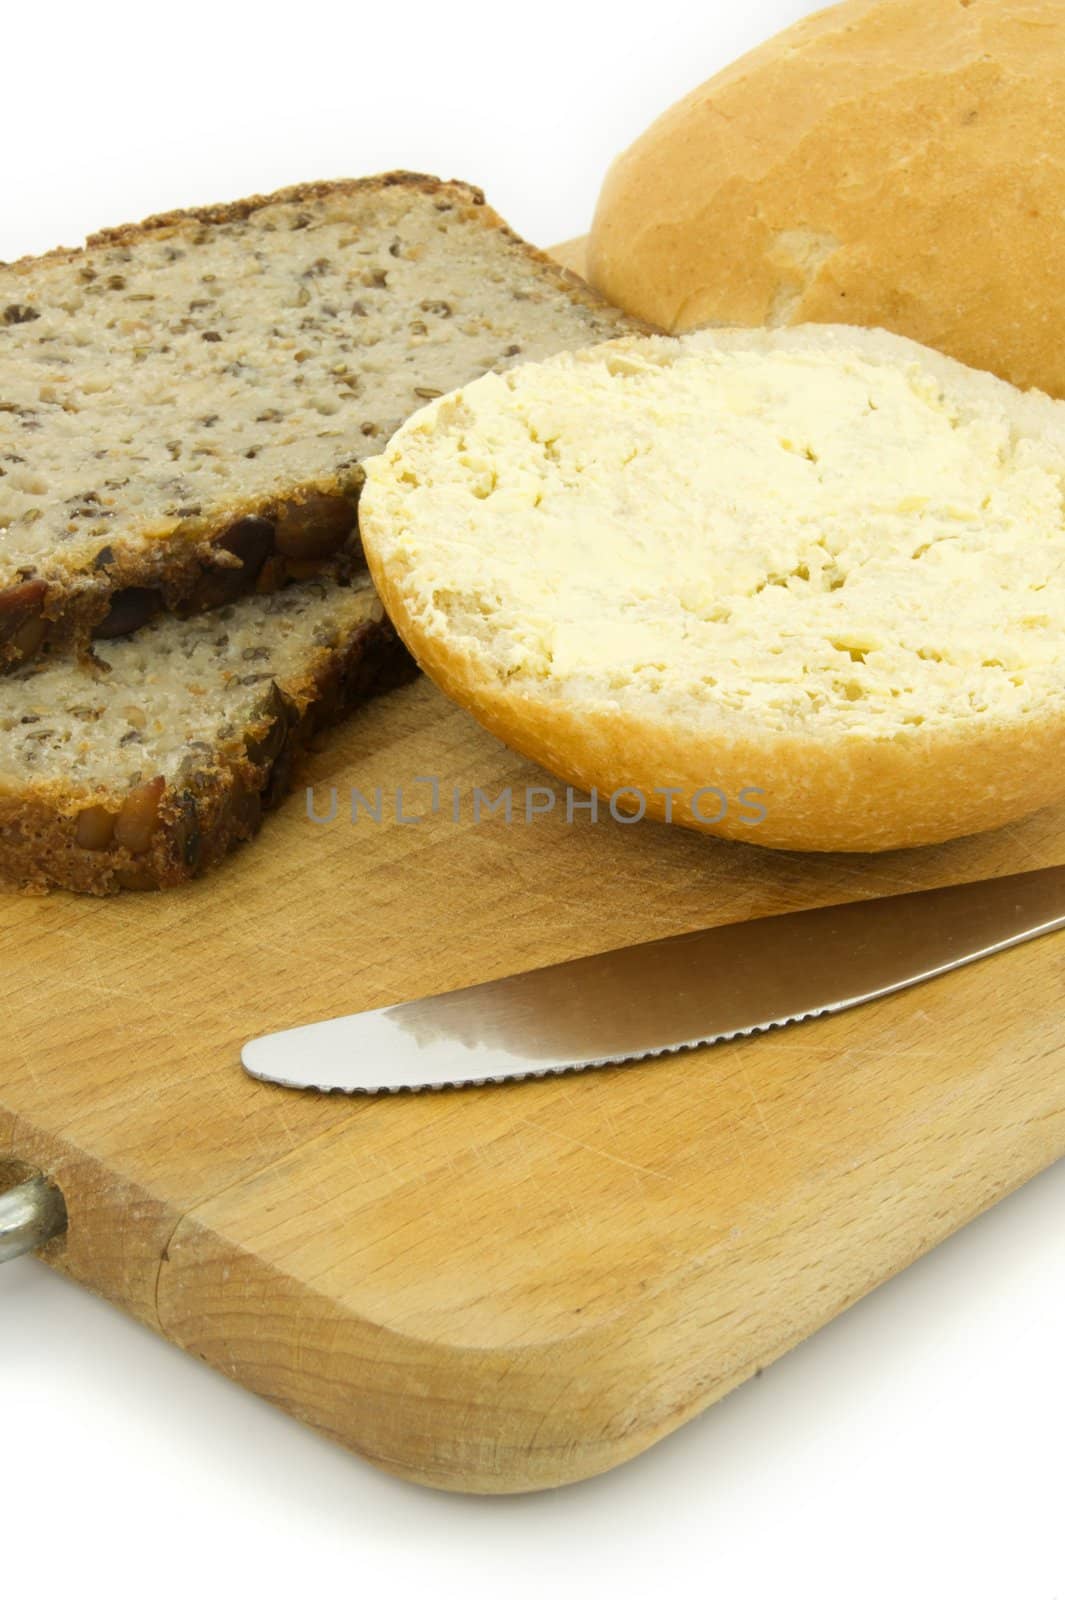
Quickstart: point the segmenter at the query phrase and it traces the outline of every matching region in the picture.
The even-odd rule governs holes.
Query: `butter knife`
[[[782,914],[704,929],[571,960],[446,993],[266,1034],[244,1045],[241,1061],[252,1076],[281,1086],[367,1094],[495,1083],[624,1063],[743,1036],[855,1007],[1065,926],[1065,865],[993,879]]]

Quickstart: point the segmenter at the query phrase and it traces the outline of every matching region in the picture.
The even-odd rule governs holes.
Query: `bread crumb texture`
[[[315,580],[266,596],[254,596],[192,619],[160,618],[129,637],[97,643],[91,664],[69,659],[21,669],[4,678],[0,698],[0,796],[53,793],[68,804],[113,797],[160,776],[170,790],[218,765],[228,746],[241,747],[249,728],[265,715],[278,693],[313,676],[316,662],[338,649],[363,626],[381,621],[383,609],[367,578],[349,588]]]
[[[599,199],[588,246],[589,280],[618,304],[674,333],[701,326],[842,323],[887,327],[1024,386],[1065,396],[1065,304],[1058,270],[1065,248],[1065,7],[1056,0],[847,0],[804,18],[705,82],[658,118],[611,166]]]
[[[951,751],[961,744],[1007,759],[1031,727],[1065,729],[1065,407],[881,331],[819,327],[765,332],[738,330],[614,342],[485,378],[417,413],[369,469],[361,516],[369,561],[402,634],[426,667],[521,749],[601,787],[630,782],[649,739],[642,781],[663,784],[693,761],[705,784],[742,749],[751,768],[736,781],[779,787],[788,762],[809,811],[793,841],[780,814],[755,840],[863,849],[949,836],[1041,804],[1065,787],[1065,778],[1016,789],[976,763],[991,818],[952,789]],[[900,793],[873,803],[862,784],[905,786],[914,759],[942,790],[921,822],[891,823],[908,809]],[[616,730],[589,766],[596,727]],[[843,786],[836,802],[821,791],[828,782]],[[974,781],[963,760],[953,776]]]
[[[0,700],[0,882],[34,893],[59,888],[101,895],[123,890],[175,887],[213,867],[239,842],[250,839],[293,782],[305,751],[329,724],[372,694],[406,680],[413,670],[365,573],[348,586],[321,577],[265,595],[253,595],[189,619],[164,614],[132,636],[100,642],[92,659],[22,667],[4,678]]]
[[[357,493],[363,457],[379,449],[400,421],[430,398],[494,366],[616,334],[621,317],[510,232],[474,189],[406,174],[295,190],[205,213],[185,213],[101,235],[86,248],[0,266],[0,589],[31,579],[60,584],[101,578],[134,555],[204,539],[233,518],[316,490]]]

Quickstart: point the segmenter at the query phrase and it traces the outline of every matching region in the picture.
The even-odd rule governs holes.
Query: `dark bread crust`
[[[122,889],[165,889],[188,882],[219,862],[236,844],[257,834],[264,812],[276,805],[296,781],[304,754],[320,732],[372,696],[414,678],[417,669],[387,619],[364,624],[338,646],[320,651],[299,676],[271,685],[260,710],[237,737],[217,747],[193,775],[179,786],[161,790],[146,847],[136,851],[113,840],[100,849],[78,843],[79,821],[85,810],[85,796],[58,793],[49,785],[0,799],[0,884],[37,894],[58,888],[105,897]],[[128,795],[117,793],[104,809],[117,818]]]
[[[76,576],[76,585],[34,580],[0,590],[0,675],[33,659],[46,647],[50,655],[72,651],[84,655],[121,606],[131,601],[143,607],[143,622],[161,610],[184,616],[197,614],[253,593],[269,593],[293,581],[320,576],[343,582],[366,569],[357,529],[357,506],[362,472],[349,470],[343,479],[318,480],[281,499],[239,505],[219,523],[188,537],[176,531],[146,550],[119,552],[108,566]],[[276,527],[280,514],[321,506],[319,525],[346,516],[352,530],[334,556],[309,558],[290,557],[270,548],[261,565],[230,553],[226,545],[251,520]],[[306,519],[311,534],[316,526],[313,514]],[[114,630],[129,633],[140,623]]]
[[[290,581],[323,573],[343,579],[365,567],[358,538],[356,508],[362,480],[361,468],[350,468],[305,484],[271,502],[233,497],[217,515],[184,529],[166,528],[143,549],[113,552],[110,564],[79,570],[58,581],[23,583],[0,590],[0,672],[33,658],[45,647],[52,653],[90,650],[93,632],[106,623],[117,595],[124,595],[123,604],[141,604],[185,614],[210,609],[250,591],[274,589]],[[82,248],[59,248],[39,257],[27,256],[0,269],[16,275],[28,273],[43,259],[89,259],[93,252],[198,227],[219,226],[243,221],[262,208],[353,194],[365,195],[401,187],[415,190],[459,211],[464,219],[506,238],[529,265],[574,304],[612,317],[621,332],[640,330],[580,279],[519,237],[486,202],[482,191],[464,182],[397,170],[368,178],[311,182],[236,201],[163,213],[93,233]],[[263,563],[246,562],[225,547],[236,525],[251,517],[275,524],[279,516],[295,511],[313,535],[319,508],[326,523],[348,520],[350,530],[326,555],[294,556],[271,547]]]
[[[154,214],[136,223],[121,224],[99,230],[89,236],[84,247],[67,252],[51,252],[76,256],[95,247],[134,242],[146,233],[172,229],[191,221],[214,225],[222,225],[245,220],[257,211],[269,205],[297,203],[351,193],[370,193],[396,187],[415,188],[427,195],[447,194],[454,201],[485,208],[492,225],[498,225],[511,232],[486,202],[483,190],[459,180],[443,180],[433,175],[397,170],[386,173],[357,179],[318,180],[285,187],[267,194],[258,194],[233,201],[215,203]]]

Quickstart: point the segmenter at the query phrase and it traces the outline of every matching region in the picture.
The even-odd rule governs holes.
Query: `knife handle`
[[[66,1229],[67,1217],[65,1202],[59,1189],[42,1174],[38,1173],[0,1194],[0,1264],[35,1250]]]

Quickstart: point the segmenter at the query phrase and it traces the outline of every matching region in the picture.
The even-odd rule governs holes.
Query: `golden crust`
[[[493,735],[581,791],[597,790],[602,803],[623,787],[636,788],[647,800],[646,815],[720,836],[794,851],[871,852],[932,844],[1007,824],[1061,799],[1065,786],[1060,767],[1065,715],[1015,727],[965,728],[886,741],[820,740],[807,737],[748,738],[649,720],[632,712],[547,699],[507,689],[448,641],[423,632],[412,618],[400,587],[392,583],[370,540],[366,553],[376,588],[398,632],[424,673]],[[721,822],[700,822],[693,811],[693,797],[707,788],[721,789],[730,806]],[[756,825],[742,820],[741,790],[756,788],[766,818]],[[718,802],[706,795],[695,803],[705,813]],[[675,790],[671,801],[655,790]]]
[[[1065,9],[1054,0],[1006,0],[970,5],[953,0],[847,0],[790,27],[694,91],[658,119],[613,165],[604,183],[590,235],[588,277],[610,300],[676,333],[698,326],[840,322],[887,327],[1014,382],[1065,397],[1065,308],[1058,265],[1065,251],[1065,92],[1059,66],[1065,46]]]

